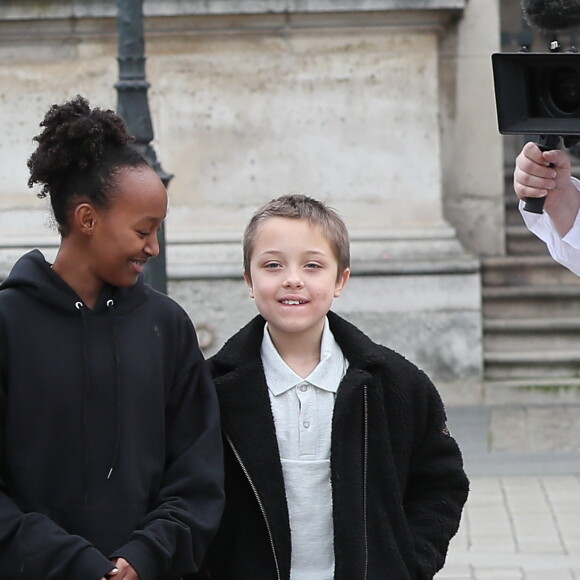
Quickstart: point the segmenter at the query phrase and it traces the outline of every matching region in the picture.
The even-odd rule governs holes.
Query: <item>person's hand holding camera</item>
[[[514,173],[514,189],[517,196],[521,199],[533,197],[546,197],[544,209],[549,215],[558,233],[562,238],[570,230],[573,225],[580,208],[580,193],[571,178],[571,166],[569,156],[563,150],[551,150],[542,152],[535,143],[528,142],[517,157]]]

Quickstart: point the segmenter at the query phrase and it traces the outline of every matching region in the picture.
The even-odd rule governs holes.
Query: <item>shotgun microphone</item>
[[[522,11],[525,19],[529,25],[537,28],[544,32],[551,33],[566,30],[580,26],[580,0],[521,0]]]

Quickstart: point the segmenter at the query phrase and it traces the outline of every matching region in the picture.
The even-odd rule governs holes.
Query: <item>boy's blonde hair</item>
[[[245,274],[250,277],[250,262],[259,225],[269,218],[277,217],[308,220],[311,225],[320,228],[332,247],[338,263],[338,269],[337,280],[350,265],[350,247],[348,231],[343,220],[334,209],[319,201],[305,195],[292,194],[282,196],[267,203],[257,210],[253,215],[245,230],[243,238],[243,265]]]

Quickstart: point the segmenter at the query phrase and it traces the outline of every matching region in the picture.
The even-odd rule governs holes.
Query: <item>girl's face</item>
[[[141,167],[122,169],[117,176],[117,185],[112,192],[111,206],[106,209],[94,208],[94,220],[87,253],[89,275],[93,276],[98,287],[106,283],[119,287],[128,287],[134,285],[148,260],[159,254],[158,234],[167,211],[167,194],[163,184],[152,168],[145,166]]]

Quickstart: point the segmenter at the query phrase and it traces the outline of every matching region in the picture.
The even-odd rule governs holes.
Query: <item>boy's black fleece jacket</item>
[[[133,565],[142,580],[174,580],[197,570],[218,525],[223,507],[223,469],[218,407],[214,388],[189,317],[174,301],[139,282],[132,288],[106,287],[93,310],[85,307],[74,291],[54,272],[37,249],[21,258],[0,288],[0,384],[2,419],[0,426],[0,579],[5,580],[99,580],[112,569],[110,558],[123,557]]]
[[[330,458],[334,524],[335,580],[430,580],[443,565],[450,539],[456,533],[468,492],[468,483],[458,446],[447,430],[444,408],[438,393],[426,374],[399,354],[372,341],[354,326],[330,311],[328,317],[331,331],[349,363],[348,370],[338,389],[334,409]],[[226,503],[221,527],[211,549],[206,568],[212,580],[289,580],[291,556],[290,525],[276,435],[260,353],[265,321],[259,315],[229,340],[210,362],[220,404],[225,451]]]

